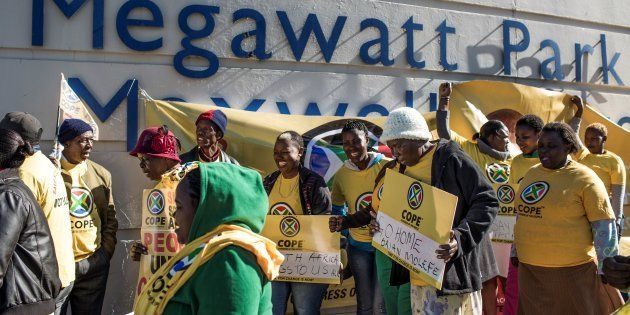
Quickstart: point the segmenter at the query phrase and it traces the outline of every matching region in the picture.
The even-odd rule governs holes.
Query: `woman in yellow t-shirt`
[[[332,190],[333,215],[354,214],[362,208],[368,207],[371,202],[375,179],[383,167],[389,160],[379,153],[367,152],[370,141],[368,129],[362,121],[350,120],[345,123],[341,133],[343,149],[348,159],[335,175]],[[375,249],[371,246],[372,237],[367,226],[342,230],[348,241],[347,249],[349,260],[349,264],[355,281],[357,305],[357,314],[384,314],[386,309],[377,278],[377,270],[375,258]]]
[[[540,117],[531,114],[521,117],[516,123],[515,132],[516,138],[516,142],[522,152],[513,159],[511,167],[510,182],[516,188],[529,169],[535,165],[540,163],[537,150],[537,143],[539,134],[542,130],[544,123]],[[505,290],[505,300],[503,312],[506,315],[512,315],[517,314],[518,306],[518,265],[515,263],[510,263],[508,267],[508,272]]]
[[[303,154],[303,139],[299,133],[292,131],[282,132],[277,138],[274,147],[274,153],[273,157],[277,166],[278,170],[267,176],[264,180],[263,184],[269,197],[269,215],[323,215],[331,213],[331,197],[325,181],[321,176],[302,166],[300,162]],[[307,283],[273,281],[272,286],[272,294],[273,314],[278,315],[286,313],[287,303],[290,293],[293,297],[294,313],[301,314],[318,314],[328,285]]]
[[[576,152],[579,144],[575,134],[569,125],[555,122],[545,125],[538,140],[538,153],[541,164],[535,166],[527,172],[520,185],[515,203],[518,217],[515,228],[515,245],[519,263],[519,314],[575,314],[609,314],[621,305],[622,301],[618,291],[604,284],[598,275],[599,268],[595,261],[602,262],[605,257],[613,256],[617,253],[616,230],[613,213],[603,184],[593,171],[569,158],[569,154]]]
[[[607,129],[602,123],[593,123],[585,128],[585,140],[584,142],[590,153],[581,160],[579,162],[587,166],[593,170],[604,183],[610,198],[613,209],[615,213],[617,222],[618,234],[621,235],[623,227],[623,209],[626,180],[626,171],[625,166],[621,158],[617,155],[605,149],[605,145],[607,138]]]

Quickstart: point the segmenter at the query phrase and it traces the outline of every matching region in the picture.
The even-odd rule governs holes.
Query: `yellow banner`
[[[141,291],[143,286],[148,280],[160,267],[180,250],[183,245],[179,244],[175,230],[175,221],[172,215],[175,210],[175,190],[163,188],[161,189],[145,189],[143,193],[141,237],[142,244],[148,248],[148,255],[141,255],[138,283],[136,289],[136,297]]]
[[[394,171],[388,169],[385,176],[382,197],[377,218],[380,227],[380,231],[374,234],[372,244],[376,248],[408,269],[427,283],[441,290],[445,266],[444,260],[437,258],[435,252],[441,244],[448,243],[458,199],[453,195]]]
[[[497,195],[499,202],[499,210],[490,231],[490,236],[493,242],[513,243],[514,239],[514,226],[516,221],[514,205],[514,200],[516,195],[516,191],[515,187],[509,184],[493,184],[493,187]]]
[[[316,215],[267,215],[265,225],[261,234],[275,242],[279,251],[286,257],[280,268],[280,273],[276,281],[340,284],[340,269],[341,265],[340,246],[340,233],[330,233],[328,226],[330,216]]]
[[[328,180],[341,165],[345,157],[342,152],[339,134],[346,118],[331,116],[309,116],[254,112],[198,104],[155,100],[144,100],[146,127],[167,124],[181,142],[184,150],[190,150],[195,144],[195,129],[194,122],[199,114],[212,108],[224,111],[228,119],[228,125],[225,139],[228,145],[227,152],[238,160],[242,164],[256,169],[266,174],[276,169],[272,156],[275,139],[281,131],[293,130],[305,136],[305,161],[307,166],[319,173]],[[459,134],[469,138],[480,129],[484,115],[491,119],[498,119],[506,123],[512,134],[516,120],[525,114],[536,114],[546,121],[567,121],[573,116],[575,109],[571,103],[569,94],[542,89],[508,82],[472,81],[454,85],[451,100],[451,128]],[[621,156],[624,161],[630,161],[630,150],[625,150],[623,145],[629,138],[630,133],[588,106],[585,109],[583,125],[599,122],[607,126],[609,132],[607,148]],[[385,117],[363,117],[369,126],[372,140],[370,144],[379,150],[387,150],[382,145],[373,141],[380,136]],[[431,129],[435,129],[435,113],[423,113]]]
[[[334,285],[329,285],[322,302],[321,310],[330,310],[322,313],[329,314],[341,313],[339,311],[347,308],[344,313],[353,313],[356,309],[356,292],[354,278],[351,278],[344,280],[342,284]],[[287,314],[295,314],[293,311],[293,305],[291,299],[289,299],[287,307]]]

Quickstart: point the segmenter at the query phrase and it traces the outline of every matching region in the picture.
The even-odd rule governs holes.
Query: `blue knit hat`
[[[61,144],[63,144],[88,131],[93,131],[92,127],[87,123],[82,120],[78,119],[65,119],[59,129],[58,139]]]

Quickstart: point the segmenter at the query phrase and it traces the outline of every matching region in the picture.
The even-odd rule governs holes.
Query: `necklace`
[[[285,196],[285,194],[283,194],[283,181],[288,180],[290,179],[286,179],[281,175],[280,174],[278,192],[281,197],[283,198],[287,198],[291,196],[298,186],[299,180],[299,179],[294,181],[296,182],[290,187],[288,192]]]
[[[199,148],[198,153],[199,151],[201,160],[208,162],[213,162],[218,160],[221,150],[217,148],[217,150],[210,156],[206,155],[203,149]]]

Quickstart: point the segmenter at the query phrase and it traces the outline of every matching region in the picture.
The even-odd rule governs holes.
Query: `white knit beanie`
[[[403,107],[391,111],[387,119],[383,129],[383,132],[380,138],[380,142],[386,144],[388,141],[398,139],[423,140],[428,140],[432,139],[432,135],[424,118],[417,110],[407,107]]]

